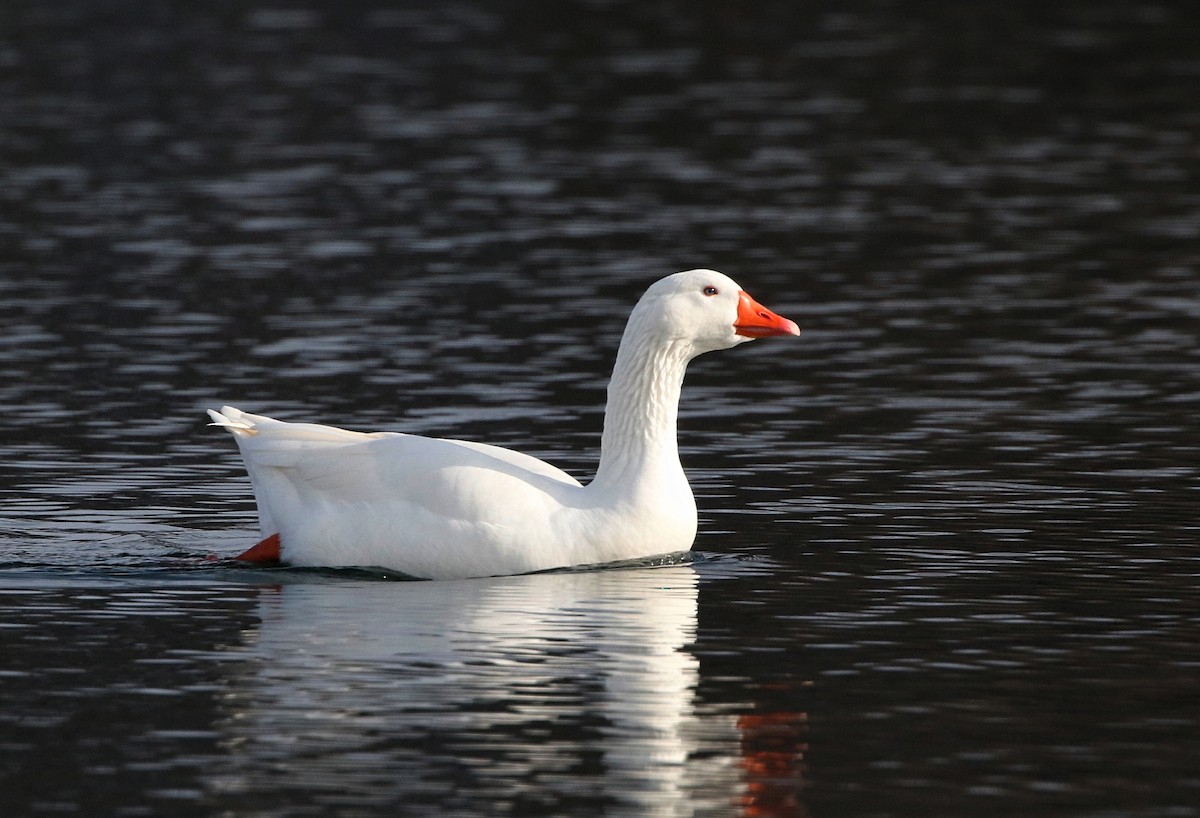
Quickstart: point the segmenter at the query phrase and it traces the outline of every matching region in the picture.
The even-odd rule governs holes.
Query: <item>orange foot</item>
[[[281,548],[280,535],[276,533],[265,538],[249,549],[234,559],[256,563],[278,563],[281,559]]]

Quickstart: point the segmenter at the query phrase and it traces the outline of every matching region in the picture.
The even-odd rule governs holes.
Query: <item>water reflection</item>
[[[700,784],[728,801],[737,790],[737,731],[728,719],[702,725],[694,706],[699,664],[687,648],[695,640],[698,578],[691,565],[650,569],[557,573],[481,581],[404,583],[316,578],[263,591],[258,605],[262,625],[249,637],[247,672],[233,681],[220,728],[231,748],[233,765],[214,776],[214,788],[237,799],[272,799],[280,789],[303,791],[324,806],[448,807],[501,813],[539,805],[607,807],[654,815],[693,814],[691,793]]]
[[[61,1],[8,4],[0,26],[0,318],[0,389],[10,481],[0,509],[0,570],[52,591],[0,599],[0,773],[17,770],[2,803],[92,814],[244,814],[372,811],[442,814],[654,812],[681,790],[709,813],[856,815],[1198,815],[1195,578],[1200,460],[1196,341],[1198,57],[1196,5],[1070,1],[1027,8],[1010,4],[426,2],[302,3],[298,10]],[[604,384],[630,302],[652,277],[693,265],[724,268],[805,324],[804,342],[789,353],[750,349],[693,366],[682,405],[681,448],[703,511],[700,550],[773,557],[763,575],[704,585],[697,628],[690,620],[688,569],[428,587],[295,573],[198,576],[181,564],[246,545],[255,513],[240,461],[202,428],[202,409],[229,399],[286,418],[486,440],[538,455],[586,480],[594,468]],[[155,591],[181,571],[192,581],[247,584],[191,599]],[[61,591],[64,574],[91,583],[99,573],[114,593]]]

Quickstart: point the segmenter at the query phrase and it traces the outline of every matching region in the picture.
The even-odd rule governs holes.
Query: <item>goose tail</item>
[[[235,434],[242,435],[256,435],[257,431],[251,415],[231,406],[223,406],[220,411],[208,410],[208,415],[214,420],[210,425],[224,428]]]

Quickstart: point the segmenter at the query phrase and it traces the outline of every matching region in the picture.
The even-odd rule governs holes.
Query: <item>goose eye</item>
[[[703,294],[707,296],[713,296],[717,295],[719,291],[716,287],[712,286],[707,286],[703,288]]]

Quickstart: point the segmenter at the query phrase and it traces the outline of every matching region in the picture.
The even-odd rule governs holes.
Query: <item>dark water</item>
[[[724,3],[350,2],[292,5],[17,1],[0,10],[0,457],[0,775],[5,815],[297,815],[1192,816],[1200,814],[1200,438],[1200,105],[1200,15],[1185,3]],[[586,480],[595,462],[605,382],[627,310],[651,279],[696,265],[720,268],[805,329],[802,337],[706,356],[692,367],[681,413],[681,448],[703,511],[696,560],[684,564],[449,583],[398,582],[364,574],[240,569],[220,561],[254,539],[254,507],[231,440],[205,427],[202,409],[225,402],[287,418],[481,439],[542,455]]]

